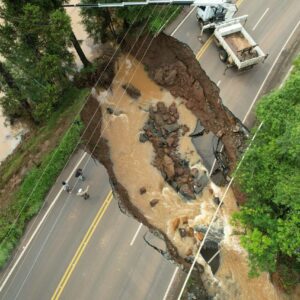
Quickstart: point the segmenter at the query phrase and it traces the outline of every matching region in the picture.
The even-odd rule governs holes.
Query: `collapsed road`
[[[93,154],[105,167],[109,175],[114,196],[117,200],[122,211],[138,220],[148,227],[150,231],[164,240],[168,251],[160,251],[169,259],[188,268],[206,232],[219,200],[223,194],[223,189],[210,180],[202,158],[193,145],[191,136],[199,120],[205,133],[211,132],[220,139],[224,146],[225,160],[228,171],[232,171],[242,151],[247,132],[241,123],[222,103],[217,86],[212,82],[201,68],[189,47],[166,35],[161,34],[151,42],[140,38],[132,52],[135,57],[130,56],[126,58],[121,54],[114,67],[118,70],[116,77],[111,76],[112,86],[108,90],[100,86],[95,88],[82,112],[81,117],[87,127],[84,137],[87,151]],[[231,227],[228,221],[228,216],[236,207],[236,200],[233,193],[229,192],[226,198],[227,206],[223,215],[215,220],[202,249],[218,249],[221,242],[230,239]],[[224,297],[231,296],[214,280],[210,270],[206,270],[205,288],[213,287],[212,295],[217,293]],[[145,55],[140,55],[138,48],[151,45]],[[245,289],[240,293],[245,293],[249,289]],[[266,286],[269,283],[265,276]],[[96,114],[93,119],[89,116]]]

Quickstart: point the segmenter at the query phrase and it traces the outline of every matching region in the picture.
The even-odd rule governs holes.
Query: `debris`
[[[156,206],[159,202],[159,199],[152,199],[150,202],[150,206],[152,207]]]
[[[179,228],[179,233],[182,238],[187,236],[187,232],[185,228]]]
[[[146,193],[146,191],[147,191],[145,187],[141,187],[140,190],[139,190],[141,195]]]
[[[134,99],[138,99],[141,95],[141,92],[135,87],[131,84],[129,83],[130,84],[126,84],[122,85],[122,87],[130,97]]]

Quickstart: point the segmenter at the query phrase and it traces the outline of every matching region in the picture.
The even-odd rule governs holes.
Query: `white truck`
[[[219,49],[219,56],[221,60],[226,63],[226,69],[233,66],[236,66],[238,70],[249,68],[265,60],[267,56],[261,49],[245,29],[241,23],[242,21],[246,21],[247,16],[237,17],[233,17],[237,10],[236,6],[233,2],[233,0],[144,0],[146,1],[118,2],[114,3],[66,4],[62,6],[67,7],[98,8],[106,8],[113,7],[113,8],[130,6],[151,5],[162,5],[167,4],[186,5],[197,6],[197,18],[201,26],[201,35],[204,30],[211,28],[213,29],[214,40]]]
[[[267,57],[266,55],[246,30],[241,23],[247,21],[247,16],[233,17],[237,10],[237,6],[229,0],[206,0],[194,2],[198,4],[197,13],[197,18],[201,26],[201,36],[203,31],[211,28],[213,29],[214,41],[218,48],[220,60],[225,63],[227,68],[235,66],[239,70],[250,68],[259,63],[264,61]]]

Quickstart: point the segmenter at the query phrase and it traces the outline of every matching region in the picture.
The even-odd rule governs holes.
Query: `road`
[[[90,184],[91,199],[85,201],[72,195],[62,194],[55,198],[60,188],[60,182],[69,176],[75,165],[83,155],[80,150],[72,159],[67,168],[60,177],[47,198],[45,207],[29,227],[17,253],[7,269],[1,273],[1,286],[0,299],[31,299],[50,299],[53,295],[57,298],[66,299],[163,299],[175,269],[175,266],[169,263],[143,241],[143,235],[146,231],[146,227],[141,227],[136,221],[120,213],[117,203],[107,196],[110,189],[106,172],[102,166],[85,156],[81,165],[87,164],[85,170],[87,178],[81,185]],[[248,72],[237,73],[230,70],[223,76],[224,65],[220,62],[214,45],[210,45],[200,58],[200,63],[212,79],[219,84],[223,101],[242,120],[259,91],[265,92],[265,86],[271,87],[266,78],[284,44],[299,21],[300,11],[298,0],[283,1],[279,0],[266,0],[262,2],[245,0],[240,7],[239,15],[248,14],[247,28],[269,56],[265,63]],[[175,37],[190,45],[194,52],[198,54],[202,45],[198,38],[200,32],[194,11],[175,32]],[[34,231],[44,215],[48,214],[38,231]],[[290,39],[291,44],[299,33],[299,28]],[[213,159],[208,152],[207,163],[211,166]],[[280,68],[288,70],[290,59]],[[35,235],[30,244],[28,244],[33,232]],[[159,244],[157,239],[152,238],[152,242]],[[284,72],[278,72],[278,76],[284,76]],[[74,185],[74,178],[69,182]],[[53,209],[48,210],[53,202]],[[246,123],[251,121],[251,116]]]

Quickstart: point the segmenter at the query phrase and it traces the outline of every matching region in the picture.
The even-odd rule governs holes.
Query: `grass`
[[[26,173],[18,187],[10,194],[8,203],[0,213],[0,268],[4,266],[16,245],[18,244],[27,223],[40,209],[47,194],[55,182],[57,177],[60,173],[69,157],[77,145],[83,126],[80,122],[76,123],[73,122],[75,116],[84,102],[85,98],[87,94],[87,90],[79,90],[74,88],[67,91],[64,96],[64,103],[52,116],[47,125],[35,130],[31,134],[13,154],[1,166],[1,174],[0,187],[9,184],[9,179],[15,174],[17,174],[24,165],[24,160],[29,159],[38,160]],[[41,152],[42,146],[46,141],[49,145],[45,150]],[[32,194],[33,186],[35,189]],[[71,130],[67,131],[68,127]]]

